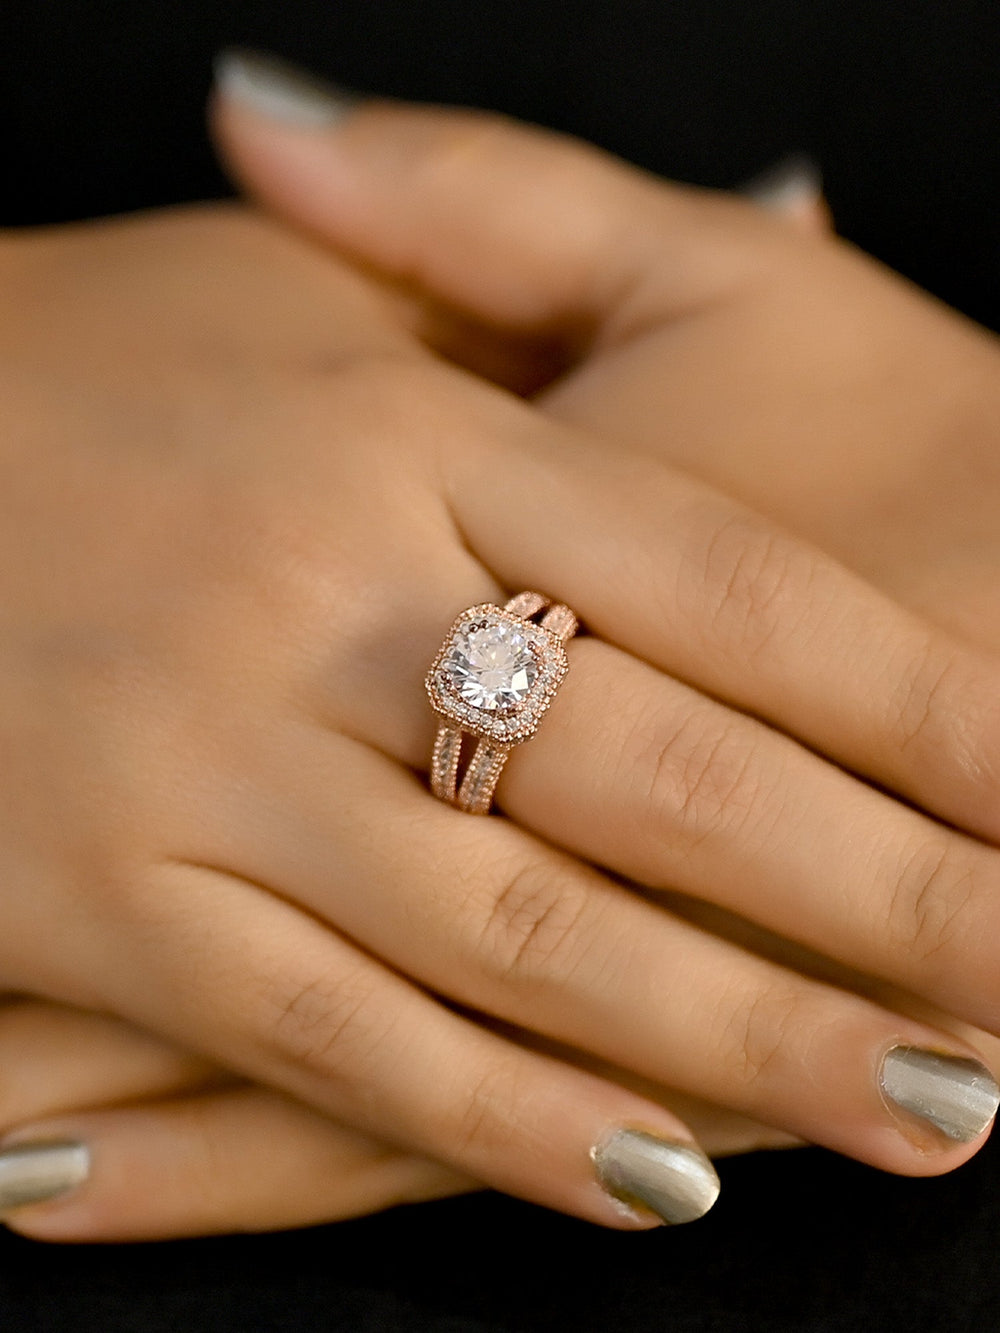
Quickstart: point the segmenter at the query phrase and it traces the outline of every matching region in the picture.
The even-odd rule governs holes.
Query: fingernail
[[[363,99],[359,95],[331,84],[278,58],[239,48],[231,48],[219,53],[214,64],[215,85],[222,95],[247,107],[257,114],[295,128],[312,129],[331,128],[349,116]]]
[[[54,1199],[83,1183],[90,1173],[90,1154],[88,1148],[81,1142],[18,1143],[0,1151],[0,1214],[9,1210]]]
[[[879,1077],[880,1089],[892,1104],[928,1123],[954,1142],[967,1143],[978,1137],[995,1117],[1000,1103],[1000,1089],[988,1069],[976,1060],[950,1056],[919,1048],[900,1045],[889,1050],[883,1059]]]
[[[795,154],[782,159],[772,167],[744,184],[738,192],[767,210],[782,213],[793,213],[801,209],[814,207],[822,198],[822,177],[817,163],[805,154]]]
[[[596,1148],[592,1154],[601,1184],[606,1191],[627,1205],[640,1204],[654,1212],[667,1224],[680,1224],[701,1218],[715,1203],[720,1191],[719,1179],[709,1159],[696,1146],[667,1141],[648,1133],[635,1130],[618,1130]]]

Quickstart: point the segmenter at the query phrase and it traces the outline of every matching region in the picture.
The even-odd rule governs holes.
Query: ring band
[[[435,796],[471,814],[488,813],[499,778],[511,750],[533,736],[569,668],[565,645],[578,630],[578,621],[571,609],[534,592],[521,592],[501,607],[484,603],[465,610],[453,624],[425,679],[432,707],[441,719],[431,761],[431,789]],[[478,741],[461,781],[459,777],[463,740],[468,734]]]

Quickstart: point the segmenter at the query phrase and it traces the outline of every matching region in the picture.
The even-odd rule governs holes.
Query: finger
[[[504,1032],[529,1048],[546,1053],[626,1087],[667,1107],[683,1121],[707,1155],[713,1159],[761,1151],[780,1150],[807,1145],[802,1138],[718,1104],[644,1077],[610,1060],[601,1059],[589,1051],[571,1047],[533,1031],[497,1020],[487,1020],[492,1029]],[[957,1035],[975,1047],[986,1035],[969,1029]],[[933,1026],[935,1018],[916,1013],[918,1019]]]
[[[440,511],[441,525],[427,535],[422,578],[390,579],[398,607],[382,606],[376,641],[368,625],[365,650],[327,681],[327,722],[398,754],[399,710],[386,713],[402,688],[409,736],[425,738],[429,715],[420,712],[421,678],[450,619],[463,608],[461,587],[539,588],[572,606],[591,632],[738,711],[754,715],[864,777],[975,834],[1000,838],[1000,667],[997,660],[904,610],[831,559],[717,491],[656,460],[617,452],[577,429],[554,424],[510,397],[429,360],[410,364],[398,404],[419,406],[420,420],[435,419],[434,455],[447,498]],[[455,588],[456,600],[445,607],[444,591]]]
[[[438,1163],[406,1153],[329,1120],[279,1093],[256,1087],[242,1088],[67,1114],[54,1109],[39,1120],[33,1117],[0,1140],[0,1215],[9,1228],[39,1240],[85,1242],[131,1241],[284,1229],[341,1220],[403,1204],[444,1197],[480,1188],[477,1183]],[[791,1137],[709,1105],[673,1094],[688,1120],[698,1125],[719,1155],[800,1146]],[[16,1187],[22,1202],[6,1204],[14,1195]]]
[[[1000,926],[997,850],[957,833],[858,781],[767,727],[734,713],[597,641],[582,640],[572,648],[573,669],[544,729],[510,759],[498,790],[498,803],[522,824],[586,858],[653,889],[676,889],[737,914],[870,978],[885,980],[980,1028],[997,1029],[1000,1000],[993,941]]]
[[[600,614],[591,626],[734,703],[789,729],[839,760],[978,833],[1000,837],[998,668],[907,620],[843,571],[695,486],[666,476],[639,496],[647,472],[604,452],[620,508],[608,509],[597,468],[586,465],[573,501],[554,478],[555,456],[535,469],[549,478],[521,504],[522,472],[508,460],[486,460],[464,449],[471,529],[482,510],[507,544],[511,503],[534,539],[517,541],[515,561],[487,538],[478,553],[509,586],[545,584],[569,600],[580,584],[607,589],[606,571],[622,566],[623,538],[637,518],[652,538],[631,566],[639,577],[623,580],[660,619],[658,641],[672,624],[683,639],[666,654],[620,637],[623,622],[637,623],[629,596],[619,598],[619,615]],[[271,66],[257,67],[257,85],[225,79],[215,121],[228,153],[261,192],[295,211],[297,218],[391,273],[415,274],[421,286],[506,328],[600,327],[602,342],[625,338],[650,318],[661,322],[718,300],[780,255],[787,266],[788,234],[736,202],[666,185],[581,144],[479,115],[378,104],[337,112],[327,128],[316,118],[310,131],[256,113],[243,91],[285,76]],[[675,587],[688,606],[654,595],[656,586]],[[540,560],[539,544],[565,560]],[[761,663],[772,680],[762,689]],[[704,607],[717,608],[706,627]],[[576,560],[583,544],[591,559]]]
[[[0,1209],[16,1178],[41,1180],[48,1162],[48,1190],[63,1189],[46,1200],[7,1209],[2,1218],[9,1227],[33,1238],[50,1241],[127,1241],[284,1229],[344,1219],[398,1205],[468,1191],[476,1184],[444,1166],[406,1153],[343,1127],[275,1092],[248,1087],[161,1102],[42,1119],[20,1128],[0,1143]]]
[[[276,1230],[337,1221],[405,1204],[446,1197],[480,1188],[479,1184],[429,1159],[412,1156],[328,1120],[278,1093],[247,1087],[209,1095],[53,1117],[20,1128],[0,1141],[0,1215],[6,1227],[38,1240],[57,1242],[133,1241]],[[687,1100],[684,1111],[718,1145],[719,1155],[800,1146],[795,1140],[717,1109]],[[15,1176],[43,1184],[48,1198],[4,1206],[3,1193]]]
[[[679,1120],[655,1102],[512,1043],[450,1010],[317,921],[256,886],[218,868],[170,862],[146,883],[109,889],[104,905],[109,920],[96,925],[86,941],[102,991],[102,1004],[261,1081],[277,1087],[336,1119],[422,1156],[434,1157],[473,1179],[614,1228],[641,1229],[661,1220],[690,1220],[710,1208],[719,1187],[713,1171]]]
[[[67,1111],[132,1100],[139,1097],[162,1097],[201,1087],[224,1078],[217,1068],[115,1018],[40,1001],[25,1000],[0,1006],[0,1128],[9,1128],[21,1122]]]
[[[657,462],[617,453],[575,431],[563,433],[526,415],[497,432],[495,445],[469,435],[447,454],[453,509],[462,537],[506,588],[540,587],[571,605],[591,631],[741,711],[754,714],[852,770],[910,799],[928,811],[982,836],[1000,838],[1000,667],[994,659],[903,610],[840,565],[719,493]],[[491,410],[520,415],[506,400],[491,403]]]
[[[659,182],[572,140],[478,113],[356,101],[267,58],[242,51],[221,59],[212,119],[217,141],[234,177],[250,195],[294,225],[339,249],[417,300],[398,304],[399,316],[430,346],[462,366],[526,395],[552,384],[595,339],[605,347],[651,325],[694,313],[756,280],[774,258],[776,244],[787,267],[790,231],[823,236],[831,229],[816,170],[808,160],[796,156],[746,187],[758,213],[769,212],[778,226],[724,196]]]
[[[956,1142],[905,1114],[886,1096],[886,1075],[903,1047],[954,1051],[962,1062],[975,1054],[942,1032],[776,966],[687,924],[502,820],[475,820],[434,801],[386,760],[358,747],[346,772],[329,759],[330,740],[317,728],[311,745],[270,761],[259,795],[272,815],[271,834],[246,844],[255,873],[277,878],[314,913],[335,922],[366,949],[454,1001],[593,1054],[649,1079],[887,1169],[923,1175],[955,1164]],[[996,1109],[994,1081],[980,1068],[984,1118],[975,1122],[971,1138],[977,1139]],[[371,837],[371,808],[379,808],[378,838]],[[955,1065],[959,1082],[973,1068]]]
[[[537,736],[511,753],[497,792],[499,806],[547,840],[653,889],[674,889],[729,910],[850,969],[920,996],[978,1028],[997,1029],[1000,1003],[992,941],[1000,927],[999,854],[855,779],[792,740],[602,641],[583,636],[568,646],[572,668]],[[312,712],[325,728],[356,724],[361,737],[416,769],[426,769],[433,746],[434,717],[423,701],[422,675],[456,607],[505,598],[486,576],[479,582],[464,565],[452,578],[428,555],[429,578],[410,592],[395,621],[387,617],[383,652],[326,682],[325,677]],[[302,791],[291,772],[285,817],[296,830],[293,841],[315,844],[315,865],[324,868],[320,849],[331,834],[324,784]],[[281,752],[268,748],[259,761],[260,792],[242,822],[282,841],[262,819],[270,777],[287,766]],[[257,844],[268,881],[294,883],[294,864],[270,861],[267,845]],[[927,771],[937,756],[929,743],[924,757]],[[654,587],[660,571],[650,569],[648,587]],[[737,665],[748,657],[734,648]]]
[[[571,671],[537,736],[511,754],[497,790],[497,801],[520,825],[582,857],[652,889],[674,889],[737,914],[852,970],[905,990],[980,1028],[996,1029],[1000,1007],[993,942],[1000,925],[1000,858],[995,850],[954,831],[846,774],[772,728],[736,712],[601,640],[585,637],[570,644]],[[430,645],[394,678],[346,677],[338,691],[338,706],[367,722],[366,738],[415,768],[426,767],[433,743],[432,714],[415,712],[420,666],[434,653]],[[285,811],[294,846],[312,844],[320,885],[326,872],[321,849],[331,835],[326,786],[304,790],[291,770]],[[295,883],[296,863],[271,860],[268,844],[251,839],[271,881]],[[256,805],[265,810],[269,782],[285,765],[279,753],[268,753],[262,764]],[[438,583],[425,599],[415,594],[409,607],[419,621],[432,622]],[[259,816],[247,815],[248,827],[259,826]]]
[[[810,193],[819,184],[800,160],[763,184],[766,199],[798,208],[800,224],[718,195],[662,182],[566,138],[480,114],[367,102],[314,118],[309,132],[266,112],[271,102],[252,97],[254,87],[282,86],[282,70],[258,62],[249,81],[222,78],[214,118],[220,142],[238,180],[270,209],[432,301],[406,316],[429,344],[452,360],[526,394],[546,387],[545,409],[640,450],[673,460],[765,513],[776,514],[917,606],[929,605],[927,575],[885,534],[912,502],[913,485],[901,480],[901,468],[919,477],[931,465],[921,449],[901,457],[885,441],[963,438],[986,420],[996,378],[993,339],[849,248],[806,233]],[[960,548],[968,542],[942,501],[927,512],[924,525]],[[982,642],[982,623],[937,599],[931,610]],[[870,505],[845,522],[843,498],[868,490]],[[586,356],[581,377],[559,373],[591,351],[612,355]]]
[[[553,332],[579,342],[600,325],[605,336],[626,336],[654,305],[658,316],[686,314],[723,295],[758,269],[767,251],[766,237],[787,245],[789,229],[748,204],[687,187],[669,186],[582,143],[480,113],[375,102],[352,103],[274,60],[239,52],[221,62],[212,122],[222,153],[236,179],[262,202],[298,225],[389,274],[507,331]]]
[[[225,1081],[218,1070],[116,1020],[41,1001],[22,1001],[0,1009],[0,1132],[8,1131],[0,1144],[0,1212],[8,1226],[39,1239],[85,1241],[132,1240],[309,1225],[474,1188],[473,1183],[440,1165],[404,1154],[314,1113],[279,1094],[247,1087],[205,1096],[205,1087]],[[671,1096],[714,1155],[797,1145],[789,1136],[675,1093]],[[7,1212],[3,1194],[30,1197],[32,1184],[46,1199],[46,1206],[14,1205]],[[197,1089],[203,1095],[178,1097]]]

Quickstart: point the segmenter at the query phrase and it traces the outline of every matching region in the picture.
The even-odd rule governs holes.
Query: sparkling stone
[[[505,623],[476,622],[459,630],[442,665],[442,672],[463,700],[475,709],[489,711],[511,707],[523,703],[528,696],[538,676],[538,664],[524,632],[515,626]]]

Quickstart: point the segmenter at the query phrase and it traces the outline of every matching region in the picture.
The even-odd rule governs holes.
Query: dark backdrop
[[[840,231],[982,321],[1000,327],[1000,3],[989,0],[622,0],[522,3],[511,0],[244,0],[6,0],[0,14],[0,224],[51,222],[216,195],[226,191],[204,138],[201,114],[213,51],[234,42],[275,50],[358,89],[488,106],[585,135],[655,170],[703,184],[734,185],[795,149],[820,160]],[[57,1249],[0,1237],[0,1328],[5,1333],[175,1333],[267,1333],[536,1330],[826,1333],[997,1330],[1000,1155],[990,1148],[955,1176],[923,1182],[890,1178],[815,1150],[724,1163],[722,1199],[710,1217],[690,1227],[641,1235],[612,1234],[493,1195],[469,1198],[298,1234],[131,1247]]]
[[[0,175],[0,221],[49,221],[217,194],[225,189],[204,138],[201,113],[213,51],[232,41],[274,49],[360,89],[493,107],[584,135],[655,170],[703,184],[733,185],[790,150],[810,150],[821,162],[842,232],[991,325],[1000,323],[1000,91],[1000,4],[995,0],[540,0],[93,0],[5,0],[0,12],[0,119],[8,164]]]

